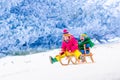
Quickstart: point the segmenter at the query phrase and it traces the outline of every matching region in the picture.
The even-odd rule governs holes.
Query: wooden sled
[[[70,64],[70,62],[75,65],[77,64],[84,63],[91,63],[87,61],[86,57],[90,57],[90,58],[93,64],[94,62],[93,55],[90,51],[90,47],[88,48],[87,49],[85,44],[84,46],[84,49],[85,53],[81,55],[82,59],[81,58],[81,62],[77,60],[74,56],[68,56],[67,63],[65,63],[61,60],[63,59],[60,59],[60,64],[65,66]],[[87,54],[86,52],[88,49],[89,53]],[[75,60],[74,61],[72,60],[74,57]]]
[[[64,63],[62,59],[60,59],[60,64],[64,66],[70,65],[70,63],[74,64],[75,65],[79,63],[79,61],[73,56],[68,56],[66,60],[67,60],[67,63]],[[74,61],[73,59],[74,57]]]
[[[86,45],[84,45],[84,52],[86,53],[82,54],[83,59],[83,63],[84,62],[88,63],[86,59],[86,57],[90,57],[90,58],[93,64],[94,62],[93,55],[90,51],[90,48],[87,48],[86,50]],[[86,52],[88,49],[89,53],[87,54]]]

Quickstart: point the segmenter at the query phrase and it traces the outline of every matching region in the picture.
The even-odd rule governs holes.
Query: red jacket
[[[62,43],[62,47],[61,47],[63,51],[70,51],[75,52],[73,51],[78,50],[78,42],[71,34],[70,39],[71,40],[66,41],[68,42],[64,41]]]

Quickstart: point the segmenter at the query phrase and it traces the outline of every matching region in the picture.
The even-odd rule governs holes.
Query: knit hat
[[[70,36],[69,32],[65,29],[63,31],[63,35],[66,36]]]
[[[84,34],[81,34],[81,36],[87,38],[88,37],[86,33],[82,33]]]
[[[65,28],[63,31],[63,34],[68,34],[69,33]]]

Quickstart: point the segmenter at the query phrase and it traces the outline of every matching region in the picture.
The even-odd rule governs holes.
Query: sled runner
[[[78,60],[73,56],[69,56],[65,59],[60,59],[60,64],[64,66],[67,65],[71,64],[70,63],[74,64],[74,65],[78,63],[80,61],[76,61]],[[67,63],[66,63],[62,60],[66,60]],[[73,61],[73,59],[74,59],[74,60]]]

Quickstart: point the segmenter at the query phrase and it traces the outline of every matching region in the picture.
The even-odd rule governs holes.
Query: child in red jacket
[[[78,42],[74,37],[73,35],[69,34],[69,33],[65,28],[63,31],[63,39],[61,49],[61,51],[59,55],[55,55],[57,56],[54,58],[53,58],[50,56],[51,63],[54,64],[52,63],[60,61],[60,59],[68,56],[75,56],[75,57],[78,61],[81,54],[81,52],[79,50],[78,46]]]

